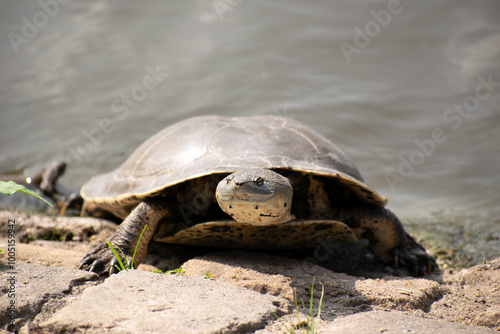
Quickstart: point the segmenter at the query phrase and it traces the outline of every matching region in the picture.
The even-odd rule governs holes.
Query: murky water
[[[77,190],[91,175],[114,169],[144,140],[167,125],[187,117],[204,114],[240,115],[275,114],[296,118],[332,139],[351,156],[369,183],[389,198],[389,207],[399,215],[409,227],[437,247],[449,247],[474,262],[500,255],[500,4],[496,1],[459,1],[419,2],[402,0],[398,6],[389,1],[271,1],[206,1],[150,2],[146,5],[136,1],[8,1],[0,1],[0,173],[19,170],[36,171],[54,159],[67,159],[71,166],[62,180],[64,186]]]

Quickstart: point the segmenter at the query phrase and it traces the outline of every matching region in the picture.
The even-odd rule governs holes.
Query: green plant
[[[314,291],[315,275],[313,278],[311,289],[311,294],[309,304],[309,308],[306,308],[305,303],[301,297],[302,308],[308,315],[305,321],[300,321],[300,314],[299,305],[297,297],[297,292],[294,288],[294,294],[295,312],[297,316],[297,323],[293,327],[289,328],[285,325],[281,318],[274,314],[274,315],[280,322],[285,328],[287,332],[291,334],[295,334],[295,329],[300,330],[305,329],[307,333],[318,333],[318,324],[320,319],[322,302],[324,295],[324,286],[322,284],[322,290],[319,302],[317,316],[317,323],[314,322],[314,314],[313,305]]]
[[[4,182],[6,181],[0,181],[0,193],[8,195],[12,195],[17,192],[19,192],[27,194],[35,197],[42,200],[48,204],[48,205],[52,206],[52,204],[50,203],[42,197],[35,192],[29,189],[22,185],[20,185],[12,181]]]
[[[177,276],[182,276],[186,275],[186,273],[182,267],[179,267],[179,268],[172,270],[165,271],[164,275],[175,274]]]
[[[168,270],[164,272],[161,271],[163,270],[157,270],[153,271],[153,273],[157,273],[167,275],[174,274],[177,276],[182,276],[186,275],[186,273],[182,267],[172,270]]]
[[[135,248],[134,251],[131,261],[129,263],[125,255],[122,250],[118,248],[123,256],[125,260],[125,266],[123,263],[120,257],[114,248],[110,241],[106,242],[112,251],[120,266],[116,265],[114,266],[120,271],[128,269],[134,269],[133,263],[135,258],[136,253],[141,240],[142,236],[145,231],[147,227],[147,223],[143,229],[140,235]]]
[[[206,274],[202,275],[202,279],[203,278],[210,280],[212,279],[211,276],[212,278],[212,273],[208,272]]]

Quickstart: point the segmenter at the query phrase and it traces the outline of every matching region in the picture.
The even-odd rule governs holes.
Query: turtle
[[[134,266],[141,264],[151,240],[177,245],[264,250],[288,250],[307,251],[326,243],[353,243],[359,240],[368,240],[369,250],[383,263],[406,266],[414,276],[426,275],[437,267],[435,259],[411,236],[406,232],[398,218],[385,207],[388,200],[367,185],[357,168],[344,152],[322,135],[296,120],[285,117],[267,115],[239,117],[209,115],[189,118],[169,126],[152,136],[136,149],[120,167],[113,171],[92,177],[80,190],[86,211],[104,210],[123,220],[108,241],[130,261],[135,250]],[[86,254],[78,264],[78,268],[103,275],[115,273],[117,260],[106,243],[102,243]]]

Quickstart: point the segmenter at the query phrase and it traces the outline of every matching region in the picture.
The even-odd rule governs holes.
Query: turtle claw
[[[438,268],[435,258],[430,255],[426,251],[414,238],[407,234],[407,241],[404,245],[397,247],[394,251],[393,255],[396,262],[396,267],[407,267],[411,275],[416,276],[428,276],[433,271]]]
[[[111,276],[113,274],[118,273],[117,267],[116,266],[118,265],[117,261],[112,261],[111,266],[109,270],[109,276]]]
[[[115,266],[118,265],[118,262],[112,251],[107,244],[103,244],[93,249],[82,258],[78,264],[78,269],[85,270],[96,273],[101,276],[106,274],[110,275],[119,272]]]

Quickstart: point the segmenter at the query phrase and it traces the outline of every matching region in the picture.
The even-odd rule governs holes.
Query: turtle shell
[[[161,193],[166,188],[190,180],[213,174],[234,172],[246,168],[283,169],[335,178],[347,186],[356,194],[360,201],[383,207],[388,200],[366,185],[358,170],[347,156],[335,145],[323,136],[299,122],[288,118],[272,116],[228,117],[211,115],[190,118],[167,127],[150,138],[137,148],[123,164],[114,171],[93,177],[81,188],[81,194],[87,203],[97,205],[102,208],[118,206],[125,203],[129,206],[137,204],[147,197],[151,197]]]

